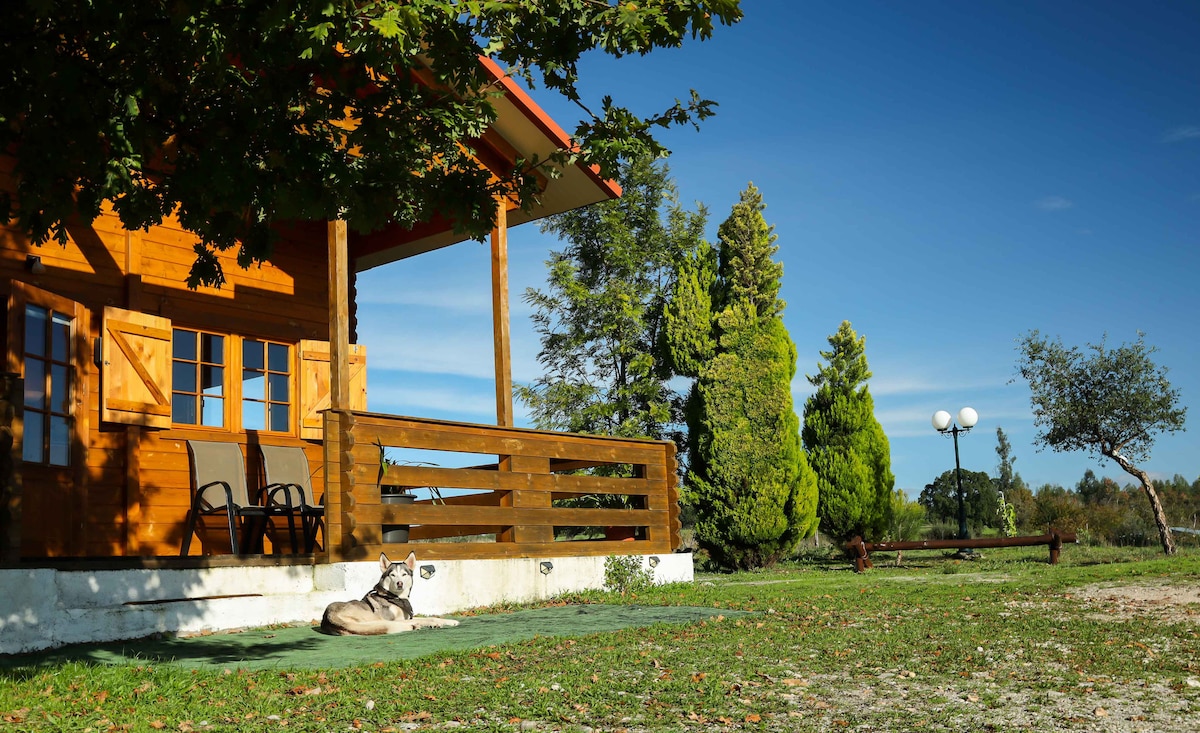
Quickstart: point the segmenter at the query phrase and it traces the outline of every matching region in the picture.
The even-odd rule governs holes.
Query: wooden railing
[[[395,558],[414,550],[420,559],[471,559],[657,553],[669,553],[680,546],[675,447],[670,441],[646,441],[440,421],[360,412],[328,412],[325,417],[326,485],[326,553],[330,562],[374,559],[382,551]],[[422,465],[381,466],[380,452],[390,447],[479,454],[479,463],[468,468],[445,468]],[[419,500],[412,504],[383,504],[380,484],[416,488],[436,486],[445,498]],[[567,498],[616,496],[625,508],[582,508],[562,505]],[[409,525],[409,542],[402,544],[385,544],[383,526]],[[620,477],[580,473],[605,466]],[[622,533],[632,539],[613,539]]]

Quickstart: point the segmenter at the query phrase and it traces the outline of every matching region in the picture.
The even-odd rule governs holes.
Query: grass
[[[347,669],[250,672],[219,668],[194,672],[171,666],[111,667],[73,663],[0,670],[0,731],[219,730],[407,730],[461,727],[472,730],[765,730],[967,730],[1194,731],[1200,716],[1200,607],[1089,598],[1087,588],[1131,585],[1193,589],[1200,586],[1200,551],[1187,551],[1170,560],[1149,550],[1067,547],[1060,566],[1045,565],[1044,547],[987,551],[983,559],[963,563],[931,553],[908,553],[902,567],[891,567],[881,554],[873,571],[855,576],[843,560],[823,559],[754,573],[698,575],[695,583],[622,594],[586,593],[565,600],[582,603],[696,605],[753,612],[694,624],[668,624],[572,638],[543,637],[520,643]]]

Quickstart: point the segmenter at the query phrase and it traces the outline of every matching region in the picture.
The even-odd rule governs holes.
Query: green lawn
[[[545,635],[500,645],[440,652],[413,659],[390,658],[381,642],[381,662],[326,670],[296,667],[253,672],[225,662],[193,668],[158,662],[142,666],[57,661],[36,666],[0,668],[0,730],[397,730],[461,728],[475,730],[852,730],[875,731],[952,730],[1196,731],[1200,724],[1200,553],[1192,549],[1170,560],[1151,550],[1117,550],[1069,546],[1059,566],[1045,565],[1045,548],[991,550],[980,560],[960,563],[935,552],[909,553],[900,568],[881,554],[875,570],[856,576],[842,560],[793,565],[753,574],[699,575],[694,584],[662,587],[634,595],[588,594],[566,599],[572,603],[703,606],[717,610],[710,619],[564,636]]]

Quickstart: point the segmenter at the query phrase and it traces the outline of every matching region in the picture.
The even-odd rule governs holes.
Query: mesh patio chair
[[[234,554],[255,550],[261,551],[261,542],[266,523],[275,517],[287,517],[293,554],[297,547],[294,519],[296,513],[290,505],[266,506],[251,504],[248,495],[245,466],[240,445],[233,443],[198,441],[188,440],[187,444],[190,458],[193,489],[193,499],[188,515],[180,556],[187,556],[199,517],[222,514],[226,516],[231,547]],[[243,539],[239,544],[237,528],[241,520]]]
[[[307,457],[302,447],[260,445],[259,449],[262,455],[265,478],[266,503],[268,507],[287,506],[301,516],[305,553],[312,553],[315,547],[316,535],[325,514],[324,506],[315,502],[311,481],[311,474]]]

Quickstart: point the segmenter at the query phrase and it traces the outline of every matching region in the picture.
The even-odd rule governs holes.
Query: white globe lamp
[[[949,428],[952,420],[951,414],[948,411],[940,410],[933,414],[932,419],[932,424],[936,431],[944,431]]]
[[[964,407],[959,412],[957,418],[958,423],[962,428],[967,429],[974,427],[978,421],[978,415],[977,411],[970,407]]]

